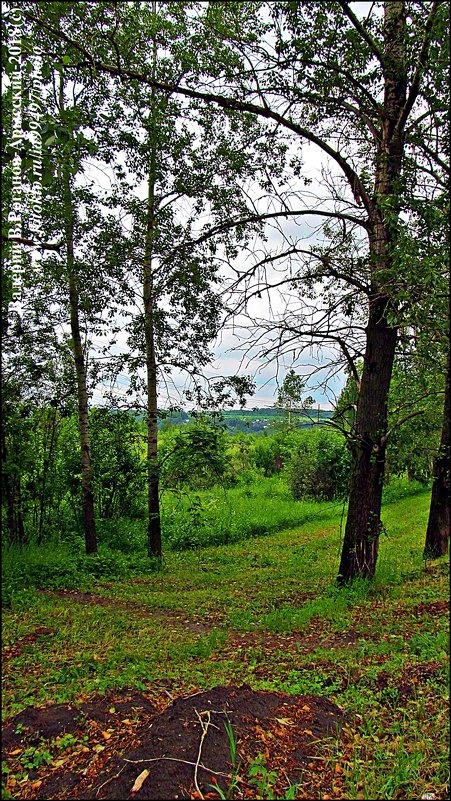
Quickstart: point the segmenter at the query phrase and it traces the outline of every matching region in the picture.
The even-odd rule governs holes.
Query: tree
[[[445,396],[443,421],[441,439],[438,453],[434,460],[432,493],[424,553],[424,558],[435,558],[445,555],[448,551],[451,521],[450,496],[451,483],[450,430],[450,356],[448,351],[445,385]]]
[[[314,401],[311,397],[302,400],[305,384],[301,376],[296,374],[292,367],[286,375],[281,388],[279,388],[277,400],[275,406],[284,410],[288,418],[288,425],[291,426],[292,420],[292,415],[296,415],[311,407]]]
[[[338,172],[328,196],[318,200],[321,208],[296,210],[286,204],[276,215],[313,215],[338,221],[346,242],[348,222],[359,228],[366,238],[364,281],[355,262],[340,270],[328,254],[309,253],[319,266],[317,273],[310,270],[298,281],[332,278],[366,296],[366,318],[363,325],[363,371],[359,380],[349,506],[338,580],[374,575],[381,527],[381,504],[387,433],[387,402],[400,322],[398,294],[401,285],[409,282],[409,274],[402,274],[400,246],[401,213],[409,214],[412,191],[426,202],[446,177],[447,124],[444,76],[448,66],[447,4],[440,2],[384,2],[382,20],[375,5],[366,19],[357,17],[347,0],[317,4],[214,3],[204,7],[192,20],[192,34],[183,43],[180,31],[174,36],[173,48],[185,47],[186,79],[171,83],[156,79],[144,57],[139,67],[129,69],[126,56],[121,60],[117,41],[107,54],[90,51],[88,36],[70,37],[64,30],[32,15],[33,19],[69,45],[74,68],[87,64],[112,76],[127,79],[230,110],[255,115],[273,123],[267,134],[274,136],[280,128],[292,133],[298,142],[316,145]],[[353,358],[339,332],[333,338],[342,347],[352,370]],[[293,169],[299,174],[301,168],[299,159],[292,159]],[[189,72],[195,62],[201,69]]]
[[[26,209],[22,210],[25,229],[21,245],[53,254],[28,263],[26,280],[29,301],[26,311],[35,321],[41,314],[56,338],[71,353],[75,370],[75,387],[71,381],[70,389],[76,396],[78,405],[83,517],[86,553],[96,553],[97,549],[88,411],[89,407],[90,382],[88,356],[89,337],[102,326],[102,316],[115,291],[110,283],[114,276],[114,262],[117,255],[116,244],[120,249],[120,233],[114,219],[102,210],[87,181],[83,187],[83,176],[87,157],[101,157],[89,131],[96,128],[95,115],[107,95],[105,88],[106,80],[89,81],[83,86],[68,82],[64,65],[64,55],[57,43],[52,42],[53,58],[44,60],[42,73],[44,94],[46,103],[42,119],[44,161],[46,168],[44,178],[46,188],[43,207],[43,227],[50,238],[57,237],[58,242],[41,245],[42,232],[33,231]],[[30,62],[35,58],[30,41],[29,25],[24,31],[25,48]],[[22,161],[23,176],[30,179],[26,152]],[[110,268],[107,281],[104,268],[108,260]]]
[[[131,372],[130,393],[142,394],[147,424],[148,556],[160,558],[162,549],[159,495],[158,428],[157,424],[159,385],[168,379],[172,369],[184,371],[196,382],[211,359],[209,344],[218,331],[221,303],[215,288],[218,270],[215,255],[219,239],[226,251],[234,246],[227,231],[222,235],[221,225],[224,215],[246,211],[246,199],[238,181],[255,172],[255,162],[262,158],[261,152],[251,150],[259,133],[257,124],[232,120],[226,127],[207,108],[194,114],[179,99],[138,84],[131,94],[128,86],[117,86],[112,94],[110,115],[121,119],[120,130],[103,130],[102,140],[109,149],[119,183],[115,193],[115,205],[131,222],[121,256],[123,315],[120,323],[128,333],[127,350],[111,363],[111,374],[126,370]],[[162,9],[157,16],[157,3],[142,7],[129,20],[124,9],[121,26],[136,24],[137,17],[151,44],[150,57],[154,76],[175,75],[182,69],[181,54],[175,54],[172,62],[162,56],[170,27],[177,23],[177,8]],[[212,382],[212,389],[224,402],[227,398],[226,382]],[[249,386],[234,377],[228,386],[242,394]],[[198,223],[208,214],[213,220],[212,232]],[[138,196],[143,179],[147,186],[145,199]],[[199,401],[199,383],[191,397]],[[280,148],[272,148],[275,158],[279,157]],[[233,146],[237,138],[242,152]],[[123,158],[124,166],[117,164]]]

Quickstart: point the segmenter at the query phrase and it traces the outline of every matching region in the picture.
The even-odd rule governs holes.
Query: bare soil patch
[[[177,625],[177,624],[194,633],[208,634],[214,625],[220,625],[220,619],[210,620],[204,616],[200,619],[189,618],[182,613],[174,610],[170,610],[160,607],[151,607],[133,602],[121,601],[111,598],[95,595],[89,592],[81,592],[73,590],[45,590],[41,589],[40,592],[51,597],[67,598],[79,603],[126,610],[142,618],[154,617],[156,619],[168,620]]]
[[[265,651],[288,650],[294,650],[304,653],[315,653],[317,649],[346,648],[355,646],[364,641],[363,636],[352,629],[348,631],[328,634],[315,631],[309,633],[305,632],[296,632],[284,635],[266,633],[262,642],[262,632],[248,632],[238,635],[234,634],[228,645],[232,649],[238,648],[243,649],[262,647],[263,641]]]
[[[296,782],[303,770],[303,790],[308,794],[308,773],[311,768],[313,786],[316,773],[324,764],[315,760],[319,742],[338,733],[345,719],[343,711],[326,698],[307,695],[290,696],[283,693],[253,691],[250,686],[220,686],[177,699],[169,706],[160,710],[144,696],[138,693],[103,696],[77,706],[59,704],[38,709],[30,707],[11,719],[5,727],[3,744],[4,756],[13,774],[14,760],[21,759],[18,751],[34,743],[69,732],[83,739],[84,744],[53,763],[30,772],[27,783],[14,787],[14,778],[7,788],[16,799],[177,799],[201,797],[219,798],[215,786],[227,791],[232,771],[230,743],[225,724],[230,721],[237,742],[240,788],[246,795],[251,789],[245,768],[261,752],[271,768],[279,772],[279,782]],[[148,770],[140,790],[131,793],[135,781],[144,770]],[[323,790],[327,785],[327,772],[322,771],[321,780]]]
[[[449,602],[445,601],[439,601],[435,602],[422,602],[414,607],[411,612],[416,615],[422,615],[427,614],[432,616],[449,614],[450,610]]]
[[[11,658],[20,656],[26,647],[33,644],[41,637],[45,637],[54,634],[54,630],[46,627],[39,627],[32,632],[16,640],[12,645],[5,648],[2,652],[2,658],[3,664]]]

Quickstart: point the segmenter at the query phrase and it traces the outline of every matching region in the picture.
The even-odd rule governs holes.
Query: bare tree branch
[[[36,241],[32,239],[19,237],[9,237],[5,235],[2,235],[2,241],[8,243],[16,243],[21,244],[32,247],[36,249],[44,250],[59,251],[63,245],[63,243],[44,243]]]

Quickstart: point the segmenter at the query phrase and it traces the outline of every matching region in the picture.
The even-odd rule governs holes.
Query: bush
[[[292,492],[295,499],[310,498],[317,500],[331,500],[344,498],[348,495],[351,458],[342,437],[334,431],[322,429],[305,432],[300,432],[296,451],[292,455],[287,468]]]
[[[146,549],[146,524],[144,520],[137,520],[124,517],[123,518],[111,520],[97,520],[97,531],[98,543],[102,546],[106,546],[115,551],[120,551],[126,554],[135,554]]]
[[[256,468],[263,472],[264,476],[268,477],[280,472],[282,465],[282,459],[280,445],[275,436],[270,437],[260,437],[253,446],[253,454]]]
[[[207,489],[222,481],[227,467],[225,448],[226,433],[223,428],[203,419],[198,419],[195,423],[168,431],[161,439],[158,450],[161,486],[165,488],[185,488],[193,490]]]
[[[133,555],[113,551],[106,547],[101,547],[98,554],[87,556],[82,550],[77,553],[69,546],[53,543],[48,543],[40,546],[31,545],[23,547],[12,546],[2,551],[2,606],[11,606],[14,596],[29,588],[82,590],[88,588],[95,579],[122,578],[129,574],[139,574],[155,569],[157,564],[146,558],[144,549]]]

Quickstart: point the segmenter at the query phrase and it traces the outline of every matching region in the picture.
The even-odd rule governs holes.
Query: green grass
[[[165,686],[184,693],[225,683],[248,683],[255,688],[326,696],[348,711],[350,722],[345,740],[324,744],[325,763],[342,765],[342,798],[415,798],[429,791],[446,798],[447,752],[446,720],[448,640],[446,615],[418,610],[418,604],[442,602],[447,596],[448,558],[425,564],[422,556],[430,493],[401,484],[384,508],[385,535],[381,539],[376,579],[339,589],[334,585],[340,555],[342,511],[338,504],[291,504],[270,481],[252,489],[253,495],[236,492],[236,518],[242,521],[249,513],[251,526],[266,511],[273,526],[296,506],[299,519],[281,531],[217,546],[201,543],[192,551],[166,551],[162,570],[151,572],[142,553],[110,560],[106,552],[104,569],[82,572],[85,588],[112,601],[110,607],[84,604],[15,586],[3,616],[3,646],[7,649],[40,627],[52,629],[8,659],[4,664],[3,715],[8,717],[30,704],[69,701],[113,688],[134,686],[154,693]],[[54,567],[81,558],[66,550],[63,557],[54,551]],[[49,581],[50,552],[42,560],[45,582]],[[204,503],[216,498],[219,507],[220,493],[204,495]],[[13,572],[12,551],[6,568]],[[224,523],[225,505],[218,517]],[[62,574],[54,586],[61,586]]]
[[[267,535],[285,528],[302,525],[311,520],[325,520],[336,517],[342,510],[342,502],[332,502],[296,501],[292,497],[287,483],[281,477],[272,477],[255,482],[246,486],[224,489],[217,487],[207,491],[178,495],[169,491],[163,493],[163,537],[170,548],[181,550],[197,546],[228,544],[257,536]]]

